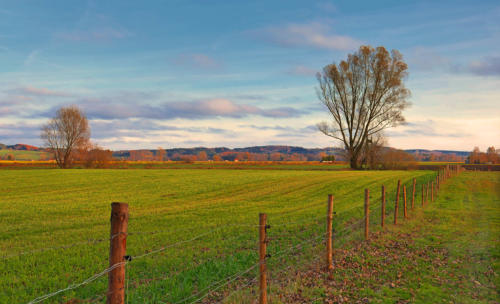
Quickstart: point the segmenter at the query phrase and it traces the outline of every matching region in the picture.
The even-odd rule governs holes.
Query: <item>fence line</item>
[[[94,281],[102,276],[107,274],[113,270],[124,265],[128,263],[126,260],[125,262],[121,262],[114,265],[96,274],[81,282],[76,284],[72,284],[67,287],[63,289],[58,290],[58,291],[41,296],[29,302],[28,304],[31,304],[38,303],[54,296],[63,292],[77,288],[87,284]]]
[[[77,242],[65,245],[41,248],[10,255],[1,256],[0,259],[7,259],[19,256],[42,252],[61,249],[66,249],[82,245],[89,245],[101,243],[109,241],[121,234],[119,233],[107,238],[92,239],[85,241]],[[181,232],[194,231],[200,228],[196,227],[194,228],[186,228],[174,230],[166,230],[144,231],[128,232],[126,237],[141,235],[154,235],[164,233],[170,233],[172,234]],[[255,228],[259,227],[258,225],[246,224],[230,224],[220,223],[220,227],[213,228],[207,232],[214,232],[229,228],[242,227]],[[287,215],[299,211],[307,210],[312,207],[318,207],[323,205],[325,203],[321,202],[312,205],[308,205],[303,207],[294,209],[284,213],[280,213],[279,219],[284,218],[282,215]],[[286,226],[310,221],[308,220],[302,221],[290,222],[279,224],[273,223],[273,226]],[[351,208],[343,211],[342,214],[359,208],[358,206],[354,206]],[[315,220],[324,219],[324,216],[319,216],[313,219]],[[343,194],[345,195],[354,193],[354,190]],[[179,241],[179,243],[183,243],[185,241]]]
[[[193,300],[188,303],[195,303],[203,299],[215,291],[240,279],[258,266],[262,266],[269,257],[273,260],[278,260],[290,253],[303,248],[307,245],[322,242],[327,238],[337,240],[338,236],[346,237],[355,231],[354,227],[365,222],[365,238],[369,239],[368,229],[371,215],[376,215],[374,211],[381,205],[384,213],[383,199],[386,198],[385,191],[379,197],[371,198],[367,188],[365,194],[365,212],[362,218],[350,223],[345,227],[338,229],[333,228],[331,234],[327,231],[316,236],[305,236],[307,239],[301,239],[296,231],[285,234],[272,235],[267,233],[267,228],[276,227],[288,227],[296,225],[308,224],[301,229],[317,225],[320,220],[328,220],[327,214],[305,220],[275,224],[273,220],[282,219],[286,215],[312,208],[319,207],[320,203],[309,205],[282,213],[280,217],[273,218],[269,227],[266,223],[265,236],[261,241],[266,243],[270,241],[282,241],[284,237],[291,237],[285,240],[293,241],[300,240],[300,242],[289,247],[274,252],[272,257],[266,256],[250,267],[217,281],[181,300],[173,303],[178,304]],[[159,253],[182,244],[193,242],[222,229],[239,227],[260,228],[262,232],[262,225],[231,224],[214,228],[206,232],[194,236],[188,239],[169,244],[145,253],[134,256],[123,256],[122,261],[114,264],[79,283],[72,284],[67,287],[39,297],[28,303],[38,303],[69,290],[75,289],[88,284],[107,274],[111,277],[114,270],[123,269],[123,276],[122,281],[126,283],[127,296],[115,303],[124,303],[125,298],[128,302],[128,284],[130,280],[125,271],[125,266],[133,260],[145,258]],[[412,189],[410,193],[411,207],[407,209],[407,193],[406,189],[407,183],[401,184],[399,180],[395,200],[396,204],[394,210],[394,223],[397,224],[397,220],[400,215],[398,205],[400,194],[400,189],[403,188],[404,202],[404,219],[407,219],[407,212],[413,210],[414,202],[419,193],[418,188],[422,185],[422,207],[427,203],[433,202],[444,182],[449,178],[454,176],[464,170],[456,166],[448,166],[443,170],[439,170],[437,174],[423,179],[419,178],[421,182],[417,183],[415,178],[411,180]],[[126,238],[130,235],[155,234],[167,232],[166,230],[149,232],[137,232],[131,233],[123,232],[112,234],[108,239],[98,239],[75,243],[58,247],[49,247],[34,251],[20,253],[16,256],[53,249],[66,248],[83,244],[94,244],[107,241],[114,242],[120,246],[126,246]],[[253,283],[256,277],[245,284],[241,285],[227,296],[221,299],[220,302]],[[193,267],[177,272],[187,271],[221,257],[216,256]],[[122,245],[113,240],[120,235],[124,235]],[[348,213],[357,208],[352,208],[343,211],[340,215]],[[222,241],[227,241],[239,238],[241,233],[231,238]],[[110,288],[106,294],[108,298],[113,293]],[[374,203],[368,203],[370,199],[375,199]],[[426,194],[423,190],[427,184]],[[266,303],[267,295],[264,301],[260,303]],[[164,279],[171,278],[174,274]],[[110,255],[114,252],[112,248]],[[429,201],[429,191],[431,196]],[[102,299],[102,295],[97,300]],[[347,234],[342,234],[347,231]]]
[[[237,272],[237,273],[218,281],[204,288],[200,291],[192,295],[174,303],[174,304],[178,304],[183,303],[199,295],[205,291],[209,290],[210,288],[223,282],[227,281],[227,282],[223,284],[216,287],[215,289],[211,290],[211,292],[212,292],[223,286],[228,284],[247,273],[254,269],[261,264],[260,263],[259,261],[258,263],[256,263],[250,267],[243,271]],[[210,294],[210,292],[206,294],[207,295],[201,297],[190,303],[194,303],[202,299],[209,294]]]
[[[246,284],[240,286],[231,292],[225,297],[223,298],[219,301],[216,303],[222,303],[225,299],[229,298],[234,294],[242,289],[247,287],[253,283],[257,282],[257,278],[254,278],[251,280]]]

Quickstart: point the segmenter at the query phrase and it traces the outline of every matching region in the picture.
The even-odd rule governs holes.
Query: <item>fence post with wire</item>
[[[267,224],[267,215],[264,213],[260,213],[259,216],[259,264],[260,262],[259,271],[259,287],[260,291],[259,304],[267,304],[267,269],[266,260],[267,254],[266,250],[267,242],[267,230],[269,227]]]
[[[329,278],[333,280],[335,254],[334,244],[340,248],[344,241],[352,241],[361,239],[362,229],[364,230],[364,240],[370,240],[370,220],[373,229],[377,230],[378,220],[378,197],[373,200],[370,208],[370,188],[364,189],[364,218],[359,218],[353,223],[348,220],[341,223],[333,222],[334,208],[334,196],[329,193],[327,203],[326,232],[324,226],[324,200],[316,205],[321,206],[322,214],[314,218],[314,223],[310,223],[310,212],[307,216],[301,215],[301,221],[290,222],[288,218],[284,218],[284,223],[274,223],[275,218],[268,219],[267,213],[259,213],[259,225],[240,224],[230,225],[234,227],[249,227],[256,235],[258,230],[258,256],[256,252],[255,235],[251,236],[252,248],[237,247],[250,251],[248,263],[239,265],[240,269],[228,276],[218,276],[216,281],[192,291],[186,291],[190,296],[166,296],[167,303],[186,304],[198,302],[211,294],[215,297],[222,297],[223,293],[214,294],[217,289],[231,289],[230,296],[242,288],[253,286],[253,297],[258,299],[258,304],[266,304],[273,299],[268,297],[269,286],[272,286],[275,273],[274,265],[284,265],[277,258],[283,259],[292,257],[303,262],[307,250],[315,250],[314,258],[319,260],[320,265],[324,265],[326,259],[326,269]],[[127,280],[125,266],[133,260],[127,254],[127,236],[131,236],[135,233],[128,233],[128,203],[111,203],[109,267],[83,281],[35,299],[29,303],[38,303],[69,290],[75,289],[107,275],[109,280],[105,294],[107,304],[122,304],[129,300],[128,292],[125,288]],[[417,185],[421,190],[422,209],[430,196],[431,202],[436,199],[440,190],[451,174],[455,175],[460,172],[458,166],[453,166],[445,173],[441,172],[436,175],[419,177],[409,180],[403,184],[398,179],[396,190],[386,191],[386,187],[381,185],[381,231],[384,227],[386,212],[386,198],[391,199],[395,191],[394,224],[398,223],[399,202],[401,191],[403,192],[404,218],[409,218],[407,190],[412,185],[411,212],[413,211],[415,200],[418,196]],[[203,240],[205,236],[216,231],[221,231],[221,226],[186,239],[134,256],[134,261],[149,256],[163,252],[175,246]],[[271,234],[267,230],[271,228],[269,222],[280,232],[285,229],[288,233],[283,236],[294,242],[299,241],[290,247],[281,248],[282,244],[275,242],[274,229]],[[361,204],[361,193],[357,193],[358,203],[350,209],[361,215],[363,211]],[[296,224],[301,225],[300,229],[290,230],[281,227],[288,227]],[[300,249],[303,255],[288,255],[296,249]],[[352,232],[360,234],[351,239],[346,238]],[[242,236],[238,235],[224,241],[237,239]],[[292,210],[294,212],[307,209],[304,207]],[[214,256],[209,260],[218,260],[221,256]],[[333,227],[338,227],[344,225],[340,230],[335,229],[335,238]],[[250,271],[256,272],[258,266],[258,273],[251,275]],[[268,251],[274,256],[269,259]],[[326,240],[326,257],[324,244]],[[222,301],[228,296],[226,292]],[[369,220],[373,212],[374,218]],[[278,239],[284,235],[278,234]],[[372,230],[372,239],[375,235]],[[134,232],[140,234],[145,232]]]
[[[413,178],[412,196],[411,209],[415,208],[414,207],[415,198],[416,184],[416,178]]]
[[[109,263],[109,267],[116,267],[108,273],[108,281],[107,304],[123,304],[125,297],[125,273],[126,251],[127,232],[128,222],[128,204],[115,202],[111,204],[112,209],[111,212],[110,246]]]
[[[333,269],[333,253],[332,249],[333,245],[332,232],[333,210],[333,200],[334,198],[332,194],[329,194],[328,197],[327,218],[327,232],[326,247],[327,251],[326,256],[327,269],[330,273]]]
[[[401,184],[401,180],[398,180],[397,187],[395,203],[394,212],[394,225],[397,225],[398,212],[399,206],[400,188]]]
[[[364,210],[365,208],[365,230],[364,234],[365,236],[365,240],[368,240],[369,236],[369,189],[365,189]]]
[[[381,187],[381,225],[382,229],[384,227],[385,217],[385,202],[385,194],[386,194],[385,190],[385,186],[383,184]]]

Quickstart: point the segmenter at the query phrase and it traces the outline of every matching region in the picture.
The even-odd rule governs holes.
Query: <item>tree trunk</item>
[[[358,163],[358,155],[356,154],[352,154],[350,158],[350,167],[353,169],[357,169],[359,168]]]

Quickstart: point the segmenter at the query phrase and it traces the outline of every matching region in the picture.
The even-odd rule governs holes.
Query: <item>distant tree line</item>
[[[467,158],[467,163],[472,164],[499,164],[500,162],[500,156],[498,151],[492,146],[488,147],[486,153],[480,151],[479,147],[474,147],[473,151],[471,152]]]
[[[328,157],[324,152],[304,154],[296,153],[289,154],[277,152],[271,153],[256,153],[246,152],[226,151],[218,153],[210,153],[210,155],[205,151],[200,151],[196,153],[183,153],[175,152],[170,154],[160,147],[158,150],[129,150],[129,156],[123,159],[134,161],[182,161],[187,162],[202,161],[206,161],[210,160],[215,161],[320,161]],[[335,156],[331,155],[330,158],[335,159]]]
[[[416,151],[413,155],[417,161],[421,161],[442,162],[461,162],[465,161],[466,157],[467,156],[462,156],[455,153],[444,153],[436,151],[422,152]]]

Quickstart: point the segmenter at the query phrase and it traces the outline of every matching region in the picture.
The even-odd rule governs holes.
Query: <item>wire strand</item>
[[[127,264],[127,262],[119,262],[121,263],[117,263],[110,267],[96,274],[81,282],[81,283],[69,285],[69,286],[65,288],[39,297],[29,302],[28,304],[31,304],[38,303],[54,296],[63,292],[77,288],[90,283],[94,281],[102,276],[123,265]]]

